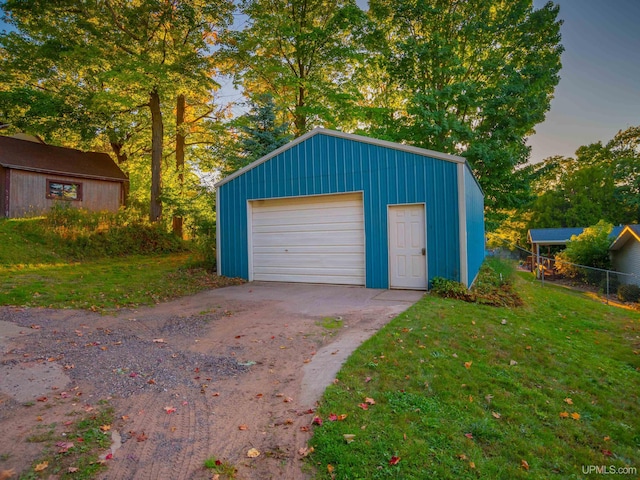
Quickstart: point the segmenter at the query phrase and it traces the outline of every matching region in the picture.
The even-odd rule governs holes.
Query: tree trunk
[[[306,100],[305,96],[306,92],[304,86],[298,86],[298,93],[297,104],[295,108],[294,117],[294,123],[295,135],[299,136],[306,133],[306,116],[302,109],[304,108]]]
[[[184,176],[185,135],[181,128],[184,122],[185,112],[185,96],[181,94],[177,96],[176,117],[176,170],[178,174],[179,192],[181,199],[183,190]],[[172,225],[173,233],[178,237],[183,238],[183,218],[179,215],[173,215]]]
[[[118,164],[121,165],[125,163],[128,159],[128,157],[126,153],[122,151],[123,145],[122,143],[110,142],[110,144],[115,155],[116,155]]]
[[[152,169],[151,188],[150,217],[150,222],[155,222],[159,221],[162,215],[162,203],[160,198],[161,190],[161,167],[163,148],[163,126],[162,113],[160,107],[160,98],[156,87],[150,93],[150,99],[149,106],[151,111],[152,123],[152,146],[151,165]]]

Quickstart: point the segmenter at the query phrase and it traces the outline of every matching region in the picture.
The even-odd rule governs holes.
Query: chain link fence
[[[635,274],[627,273],[575,264],[570,262],[557,260],[553,257],[532,255],[532,252],[501,239],[509,248],[499,248],[487,251],[488,255],[517,261],[522,269],[530,270],[541,283],[550,282],[587,290],[604,296],[606,300],[632,302],[640,302],[640,276]]]

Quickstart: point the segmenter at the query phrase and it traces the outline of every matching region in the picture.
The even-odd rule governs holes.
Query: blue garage
[[[466,160],[461,157],[351,134],[317,128],[274,151],[217,183],[217,264],[219,274],[250,280],[361,285],[372,288],[426,289],[433,277],[443,277],[470,285],[476,277],[484,257],[484,200],[483,193]]]

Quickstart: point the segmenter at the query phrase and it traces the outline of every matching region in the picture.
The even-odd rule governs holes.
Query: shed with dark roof
[[[14,218],[43,213],[57,203],[63,202],[68,205],[93,211],[116,211],[124,204],[128,188],[128,178],[108,154],[95,152],[85,152],[73,149],[49,145],[36,141],[5,136],[0,136],[0,217]]]

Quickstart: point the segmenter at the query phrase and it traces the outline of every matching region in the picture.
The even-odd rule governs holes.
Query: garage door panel
[[[291,246],[338,246],[343,245],[347,246],[354,245],[360,245],[362,240],[355,235],[337,231],[328,231],[324,232],[304,232],[289,236],[278,233],[273,234],[265,233],[254,234],[254,245],[263,246],[281,246],[283,250]]]
[[[262,280],[316,283],[330,283],[363,285],[365,281],[364,260],[364,228],[362,198],[360,194],[339,195],[295,198],[252,202],[252,240],[253,280]]]
[[[318,267],[339,269],[344,268],[360,268],[362,262],[355,256],[351,254],[312,255],[306,254],[294,254],[289,253],[280,255],[269,255],[260,263],[259,267],[253,267],[256,272],[258,268],[275,267],[292,267],[304,269],[307,268],[314,268]]]
[[[282,226],[313,225],[320,223],[324,225],[343,224],[347,225],[362,224],[362,219],[357,213],[351,214],[347,212],[353,211],[351,209],[346,212],[333,214],[328,216],[317,210],[312,214],[301,216],[291,212],[283,212],[280,217],[269,218],[265,218],[261,215],[254,221],[253,225],[260,228],[269,227],[277,225]]]
[[[299,245],[285,247],[290,255],[295,253],[308,255],[311,254],[330,254],[334,255],[345,254],[353,254],[361,256],[364,256],[364,249],[362,245],[358,244],[351,245],[323,245],[319,246]],[[283,248],[279,243],[277,245],[254,247],[254,253],[259,254],[275,254],[282,253]]]

